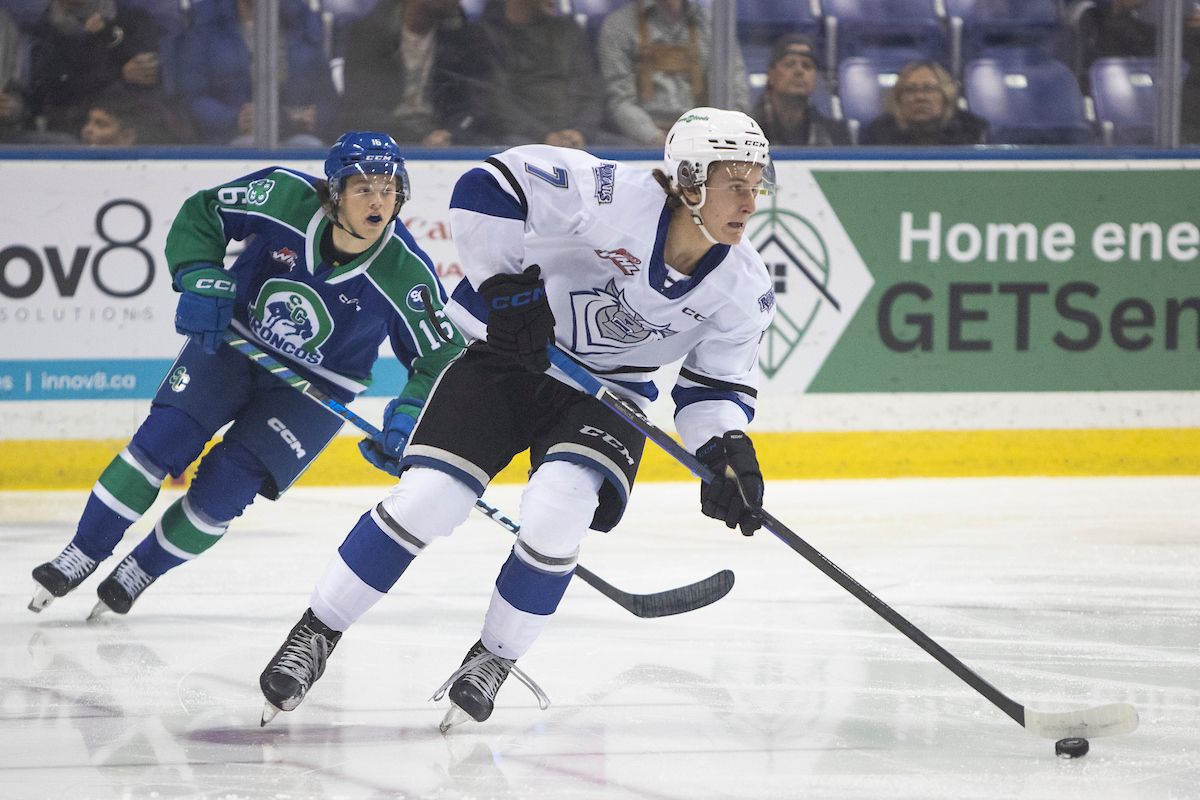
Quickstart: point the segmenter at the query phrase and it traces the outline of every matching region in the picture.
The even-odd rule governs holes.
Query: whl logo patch
[[[826,242],[830,237],[847,240],[843,229],[822,231],[805,216],[775,206],[752,215],[748,228],[750,239],[762,257],[772,278],[773,290],[759,298],[759,309],[765,313],[773,303],[776,307],[775,317],[762,342],[759,353],[760,366],[767,378],[773,378],[785,368],[799,378],[803,388],[807,389],[866,297],[873,282],[871,274],[852,246],[831,249]],[[791,207],[818,207],[806,200]]]
[[[285,246],[273,251],[269,254],[273,260],[286,266],[290,269],[295,267],[298,260],[298,254],[290,248]]]
[[[595,249],[594,251],[598,257],[611,261],[624,275],[629,276],[633,275],[638,272],[642,261],[624,248],[614,249],[616,250],[604,249]]]
[[[321,364],[324,357],[319,348],[333,332],[334,324],[331,316],[321,297],[310,286],[281,278],[274,278],[265,282],[250,310],[250,328],[258,338],[276,350],[313,365]]]

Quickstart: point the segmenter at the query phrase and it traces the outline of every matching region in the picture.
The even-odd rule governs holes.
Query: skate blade
[[[281,710],[269,702],[264,702],[264,705],[260,721],[260,727],[263,727],[274,719],[279,714]]]
[[[50,592],[46,588],[39,585],[33,597],[27,607],[31,611],[35,613],[39,613],[57,598]]]
[[[102,601],[98,601],[89,614],[86,621],[91,623],[106,614],[113,613],[111,608]]]
[[[468,721],[472,721],[473,718],[455,704],[451,703],[450,707],[439,725],[439,729],[441,733],[446,734],[451,728]]]

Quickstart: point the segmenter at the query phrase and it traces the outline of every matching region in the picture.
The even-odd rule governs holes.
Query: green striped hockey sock
[[[189,502],[188,497],[184,496],[168,507],[151,532],[137,545],[132,554],[141,568],[151,576],[158,577],[170,569],[196,557],[215,544],[227,530],[229,522],[211,520]]]
[[[110,463],[95,484],[82,513],[73,542],[85,554],[98,561],[108,557],[131,524],[137,521],[155,501],[165,475],[157,473],[157,469],[142,462],[126,447]]]

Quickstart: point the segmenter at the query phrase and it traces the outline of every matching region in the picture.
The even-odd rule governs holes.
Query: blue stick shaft
[[[593,375],[552,344],[548,349],[551,363],[599,401],[625,418],[638,430],[658,445],[701,480],[707,483],[714,477],[712,470],[649,420],[636,405],[608,389]]]

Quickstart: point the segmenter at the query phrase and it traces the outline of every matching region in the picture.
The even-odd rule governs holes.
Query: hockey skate
[[[130,555],[124,558],[115,569],[97,588],[99,600],[88,617],[89,622],[110,611],[122,615],[127,614],[135,600],[157,579],[141,569],[134,557]]]
[[[451,706],[439,726],[442,733],[457,725],[470,719],[480,722],[486,721],[492,713],[496,695],[510,673],[534,693],[542,710],[549,707],[550,701],[542,689],[523,672],[515,666],[515,661],[491,653],[479,640],[471,647],[461,665],[434,694],[432,698],[435,702],[446,695],[448,689]]]
[[[78,586],[95,571],[99,562],[89,557],[72,543],[53,559],[34,568],[32,576],[39,586],[27,607],[37,614],[57,598],[63,597]]]
[[[260,676],[260,687],[266,701],[259,727],[267,725],[280,711],[291,711],[298,707],[314,683],[322,676],[328,659],[343,633],[331,629],[316,618],[311,609],[307,609]]]

